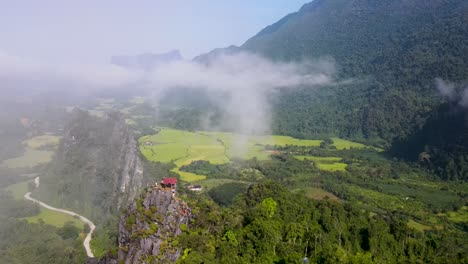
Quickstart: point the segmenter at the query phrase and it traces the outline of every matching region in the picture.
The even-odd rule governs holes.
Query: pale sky
[[[133,55],[147,52],[160,53],[173,49],[179,49],[184,57],[190,59],[195,56],[215,48],[241,44],[264,27],[273,23],[290,13],[296,11],[305,3],[312,0],[236,0],[232,1],[208,0],[79,0],[0,0],[0,52],[35,60],[64,63],[106,63],[112,55]]]

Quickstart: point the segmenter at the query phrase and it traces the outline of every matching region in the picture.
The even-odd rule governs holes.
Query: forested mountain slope
[[[348,114],[335,110],[343,108],[338,103],[345,103],[347,109],[355,113],[349,122],[357,123],[357,129],[348,129],[349,124],[342,124],[335,127],[325,124],[319,130],[305,128],[304,134],[313,135],[319,132],[335,132],[352,137],[383,138],[387,143],[396,138],[404,137],[423,125],[434,106],[440,103],[433,81],[437,77],[453,81],[460,81],[468,78],[468,45],[466,41],[468,37],[468,2],[461,0],[414,0],[410,1],[396,0],[369,1],[365,0],[317,0],[303,6],[300,10],[267,27],[240,47],[240,50],[254,52],[276,60],[291,61],[328,56],[333,58],[339,68],[338,74],[340,79],[353,78],[354,83],[342,91],[343,87],[337,88],[327,88],[326,92],[333,95],[326,99],[322,111],[314,111],[315,105],[302,103],[300,98],[316,91],[300,91],[301,97],[291,93],[285,100],[297,100],[304,112],[312,111],[307,115],[302,115],[296,111],[289,113],[299,115],[305,123],[313,123],[321,118],[320,113],[326,113],[339,120]],[[289,133],[295,130],[290,123],[283,127],[277,126],[278,132]],[[210,53],[196,57],[198,61],[208,60],[213,54]],[[281,114],[277,121],[286,122]],[[227,48],[226,54],[232,53],[232,48]],[[294,101],[286,105],[294,107]],[[219,48],[215,53],[220,54]]]
[[[439,0],[393,1],[388,0],[378,1],[355,0],[351,1],[338,1],[318,0],[306,5],[299,11],[268,27],[246,42],[241,48],[280,60],[298,60],[309,57],[332,56],[340,69],[339,74],[342,78],[357,78],[366,81],[351,88],[357,93],[335,92],[336,102],[333,97],[327,102],[331,105],[325,108],[323,112],[333,111],[339,101],[350,102],[348,109],[358,113],[350,118],[353,123],[359,123],[359,130],[351,131],[341,128],[338,132],[356,136],[361,132],[364,137],[379,137],[389,141],[395,138],[405,137],[422,125],[434,106],[439,103],[433,80],[438,77],[454,81],[459,81],[468,78],[468,45],[466,41],[468,37],[468,2],[461,0],[443,1]],[[313,122],[321,116],[318,114],[303,117]],[[332,117],[339,118],[345,113],[339,111]],[[331,131],[331,127],[324,124],[323,132]]]
[[[434,120],[440,105],[445,102],[436,89],[435,79],[439,78],[457,83],[464,83],[468,77],[468,2],[463,0],[385,0],[379,1],[357,0],[317,0],[305,5],[298,11],[265,28],[238,49],[259,54],[275,60],[290,61],[328,57],[335,61],[338,69],[336,78],[340,81],[348,80],[343,84],[315,89],[304,88],[285,92],[274,101],[274,114],[273,131],[278,134],[285,134],[301,137],[315,137],[329,134],[368,141],[389,148],[393,142],[411,138],[423,128],[428,120]],[[213,54],[198,56],[197,61],[207,61]],[[410,157],[417,160],[419,152]]]

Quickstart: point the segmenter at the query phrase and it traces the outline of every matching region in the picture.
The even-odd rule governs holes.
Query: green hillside
[[[273,102],[274,116],[273,133],[305,138],[313,138],[332,135],[361,141],[388,148],[396,141],[400,142],[414,137],[437,112],[444,100],[436,90],[435,77],[462,84],[468,79],[468,15],[468,2],[463,0],[387,0],[377,1],[355,0],[316,0],[304,6],[298,11],[265,28],[241,46],[238,50],[252,52],[278,61],[300,61],[304,59],[328,58],[336,62],[337,70],[337,80],[342,84],[314,89],[307,87],[284,91]],[[445,135],[448,140],[434,147],[443,152],[450,152],[454,145],[467,140],[466,136],[452,137],[450,133]],[[462,145],[463,150],[442,162],[434,161],[443,172],[451,159],[460,167],[459,159],[468,152]],[[416,149],[409,151],[412,160],[416,160],[420,152]],[[210,53],[198,57],[197,61],[209,60],[214,54]],[[430,145],[437,140],[428,136],[426,144]],[[232,53],[232,47],[226,53]],[[457,140],[450,142],[451,137]],[[222,53],[217,49],[216,54]]]

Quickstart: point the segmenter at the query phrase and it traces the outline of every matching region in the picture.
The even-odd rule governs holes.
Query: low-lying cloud
[[[154,88],[165,90],[180,87],[205,90],[209,93],[223,92],[228,98],[219,102],[220,106],[231,119],[227,121],[237,122],[232,126],[237,128],[236,132],[251,134],[268,133],[270,130],[271,110],[267,100],[268,94],[278,88],[290,88],[302,86],[312,87],[332,83],[335,67],[332,60],[326,59],[296,63],[282,63],[274,62],[252,54],[240,53],[241,54],[220,56],[207,65],[199,63],[185,61],[172,63],[156,69],[150,74],[149,81]]]
[[[224,94],[222,101],[217,97],[210,98],[225,112],[225,116],[237,132],[248,134],[268,133],[270,131],[271,111],[267,96],[278,88],[313,87],[332,83],[335,72],[334,60],[328,59],[311,60],[294,63],[273,62],[257,55],[242,53],[231,55],[220,56],[209,64],[205,64],[189,61],[177,61],[161,65],[150,71],[140,71],[112,65],[56,65],[37,62],[12,56],[4,53],[0,53],[0,92],[19,90],[26,92],[70,91],[76,94],[88,94],[115,89],[132,89],[144,87],[148,93],[156,95],[158,100],[166,92],[176,88],[194,89],[204,91],[208,94]]]
[[[111,89],[137,81],[139,77],[136,73],[132,73],[120,67],[112,65],[60,65],[44,62],[40,62],[7,54],[0,52],[0,92],[12,92],[19,90],[31,93],[37,93],[53,91],[62,91],[75,92],[81,94],[87,94],[100,90]]]
[[[465,108],[468,108],[468,86],[465,86],[448,81],[446,81],[440,78],[436,78],[435,81],[436,87],[440,94],[450,102],[455,103]]]

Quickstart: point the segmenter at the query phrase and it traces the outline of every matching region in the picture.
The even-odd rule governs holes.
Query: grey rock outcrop
[[[182,249],[178,247],[178,236],[187,229],[191,219],[191,210],[186,203],[173,194],[172,190],[159,187],[151,187],[146,190],[129,206],[120,219],[118,241],[119,250],[117,258],[105,258],[100,260],[90,259],[87,263],[104,264],[124,263],[127,264],[150,263],[175,263],[182,254]]]

